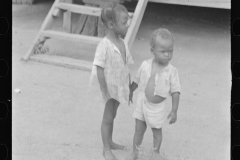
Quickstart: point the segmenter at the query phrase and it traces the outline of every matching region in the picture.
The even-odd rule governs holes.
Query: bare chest
[[[153,66],[152,68],[151,74],[150,76],[145,89],[145,94],[148,100],[153,103],[158,103],[162,102],[165,98],[162,97],[154,94],[156,85],[156,75],[159,74],[159,70],[154,68]]]

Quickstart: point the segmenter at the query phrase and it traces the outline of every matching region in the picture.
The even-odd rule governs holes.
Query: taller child
[[[100,42],[97,47],[94,59],[93,65],[93,69],[92,73],[96,73],[100,87],[105,106],[102,121],[101,127],[101,131],[103,146],[103,155],[106,160],[116,160],[116,158],[113,154],[111,150],[116,149],[124,150],[126,148],[122,145],[120,145],[113,142],[112,137],[114,122],[117,112],[118,107],[120,103],[127,104],[129,100],[129,96],[130,90],[129,91],[130,75],[128,65],[133,63],[132,57],[130,53],[127,45],[122,38],[126,35],[129,24],[129,17],[127,9],[123,5],[116,3],[110,3],[103,9],[101,15],[101,19],[103,23],[107,29],[107,34]]]

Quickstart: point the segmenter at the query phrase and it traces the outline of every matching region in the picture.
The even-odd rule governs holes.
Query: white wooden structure
[[[231,0],[149,0],[150,2],[163,3],[173,4],[186,5],[193,6],[208,7],[215,8],[230,9],[231,7]],[[30,4],[34,3],[35,0],[12,0],[13,3],[24,4]],[[95,0],[97,1],[99,0]]]
[[[52,38],[62,39],[68,41],[70,40],[84,44],[89,44],[96,47],[103,36],[99,34],[101,31],[100,22],[99,17],[101,13],[101,7],[109,1],[120,1],[118,0],[82,0],[86,5],[79,5],[73,4],[74,0],[55,0],[55,1],[51,8],[40,29],[40,30],[28,51],[22,59],[25,60],[33,60],[46,63],[74,68],[82,69],[87,70],[91,70],[91,64],[90,62],[56,56],[50,56],[46,54],[36,54],[44,44],[47,39]],[[199,6],[219,8],[230,9],[230,0],[138,0],[134,13],[128,13],[132,18],[128,31],[125,37],[125,41],[129,44],[130,49],[133,43],[142,19],[144,13],[148,2],[152,2],[184,5]],[[53,25],[61,11],[63,14],[63,28],[65,32],[61,32],[52,30]],[[78,26],[77,30],[73,31],[72,28],[72,13],[76,13],[81,14],[82,17],[79,19]],[[93,26],[98,26],[98,35],[95,35],[96,31],[96,27]],[[86,28],[82,28],[83,24],[85,24],[84,27]]]
[[[231,0],[149,0],[149,2],[163,3],[172,4],[187,5],[192,6],[207,7],[214,8],[231,9]]]
[[[96,46],[102,38],[98,36],[79,34],[73,33],[71,25],[72,25],[71,19],[71,13],[76,13],[90,16],[89,17],[89,21],[90,25],[85,24],[87,30],[91,29],[93,25],[91,24],[96,20],[91,20],[92,18],[100,16],[102,10],[101,7],[95,7],[97,1],[93,0],[82,0],[89,3],[88,5],[79,5],[73,4],[73,0],[55,0],[38,33],[29,50],[24,56],[21,60],[33,60],[37,61],[56,65],[67,66],[73,68],[77,68],[85,70],[91,70],[92,65],[90,62],[78,60],[70,58],[65,58],[57,56],[52,57],[46,54],[33,54],[39,50],[39,46],[43,46],[46,40],[50,38],[54,38],[61,39],[68,41],[73,41],[78,42],[84,44],[88,44]],[[131,48],[136,35],[146,7],[148,0],[139,0],[134,12],[128,14],[132,17],[131,20],[130,25],[126,35],[124,39],[128,44]],[[65,32],[61,32],[52,30],[53,25],[57,18],[60,14],[61,11],[63,14],[63,27]],[[107,1],[120,1],[118,0],[98,0],[99,5],[106,4]],[[88,21],[83,22],[88,24]]]

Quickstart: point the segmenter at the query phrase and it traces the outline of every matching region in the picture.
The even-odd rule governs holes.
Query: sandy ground
[[[230,159],[230,92],[231,88],[230,53],[230,41],[229,10],[222,10],[158,4],[153,4],[148,5],[131,52],[136,63],[131,67],[133,76],[143,59],[151,57],[149,50],[149,38],[152,31],[159,27],[166,27],[175,35],[174,57],[171,63],[178,68],[181,82],[182,90],[177,123],[173,125],[165,125],[163,129],[163,141],[161,151],[169,160],[225,160]],[[12,124],[13,160],[102,160],[102,145],[100,133],[100,127],[103,109],[99,102],[86,93],[90,73],[82,71],[33,62],[24,62],[19,60],[28,50],[53,2],[47,1],[30,6],[13,5],[13,89],[18,88],[23,92],[19,93],[13,92]],[[134,129],[134,119],[131,117],[134,107],[121,105],[115,122],[114,137],[115,141],[131,148]],[[152,133],[148,128],[143,143],[144,153],[149,154],[152,144]],[[61,51],[72,56],[79,50],[74,47],[70,47],[66,44]],[[121,160],[131,152],[129,151],[114,151],[115,155]],[[94,53],[87,55],[75,56],[91,61]],[[171,110],[171,102],[169,98],[167,109]]]

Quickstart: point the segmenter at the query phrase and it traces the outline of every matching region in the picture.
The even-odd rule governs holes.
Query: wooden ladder
[[[54,38],[61,39],[69,41],[73,41],[85,44],[97,45],[103,37],[90,36],[88,35],[83,35],[72,33],[71,24],[72,24],[71,19],[71,13],[76,13],[84,15],[97,16],[99,17],[101,14],[101,7],[96,7],[92,6],[82,5],[73,4],[73,0],[55,0],[41,27],[30,48],[26,54],[22,58],[23,61],[31,60],[39,62],[62,66],[90,71],[92,67],[92,63],[88,61],[79,60],[71,58],[64,57],[58,56],[52,56],[45,54],[34,54],[36,50],[36,46],[42,45],[43,46],[46,40],[50,38]],[[131,16],[131,22],[128,30],[126,34],[124,39],[128,44],[130,49],[132,46],[145,10],[148,0],[139,0],[136,7],[134,13],[129,13]],[[60,14],[60,12],[63,12],[63,27],[65,32],[56,31],[52,30],[53,25],[57,18]],[[107,1],[113,1],[111,0],[84,0],[89,1],[97,2],[101,5],[103,3]]]

